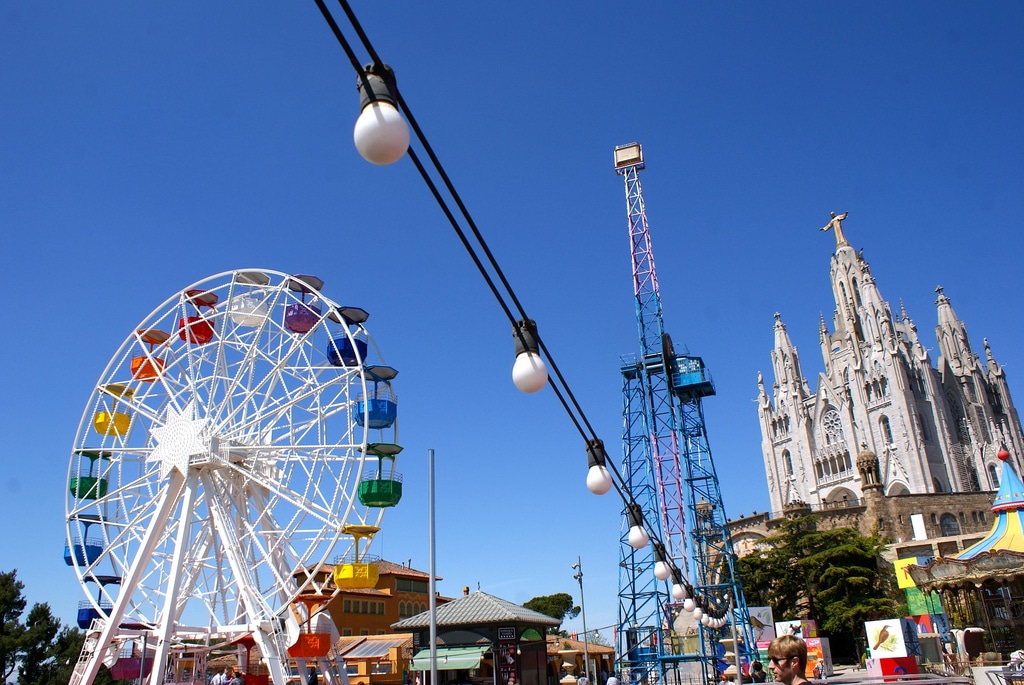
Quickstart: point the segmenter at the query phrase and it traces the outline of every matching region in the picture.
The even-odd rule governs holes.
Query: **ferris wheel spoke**
[[[209,504],[214,529],[223,542],[223,546],[232,574],[237,580],[240,597],[250,621],[260,616],[268,616],[272,613],[261,592],[253,592],[261,588],[258,576],[254,575],[255,566],[253,558],[247,558],[241,554],[249,549],[246,539],[239,535],[240,528],[244,531],[244,523],[236,517],[230,516],[231,512],[225,505],[222,497],[212,498]],[[216,492],[217,488],[213,487],[210,477],[204,474],[204,484],[208,490]],[[237,515],[241,513],[237,500],[231,503]]]
[[[156,622],[157,642],[154,663],[163,664],[167,656],[173,627],[180,616],[177,605],[177,601],[182,589],[181,584],[186,555],[188,548],[187,542],[191,533],[192,513],[195,500],[195,483],[193,479],[183,478],[183,491],[178,504],[178,520],[174,551],[170,560],[165,586],[167,590],[164,596],[164,604]]]

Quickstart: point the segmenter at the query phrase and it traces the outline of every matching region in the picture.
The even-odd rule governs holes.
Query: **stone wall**
[[[812,513],[819,517],[819,528],[854,527],[866,536],[876,531],[889,540],[894,557],[950,555],[959,551],[985,535],[991,528],[995,518],[991,510],[995,492],[959,493],[936,493],[909,495],[884,496],[877,490],[868,490],[860,503],[817,506],[798,504],[788,506],[784,512],[754,514],[729,521],[730,535],[737,553],[740,557],[751,551],[759,539],[772,534],[784,519]],[[927,539],[915,541],[911,520],[912,514],[922,514]],[[944,515],[952,516],[956,521],[958,533],[954,535],[943,534],[942,521]],[[923,553],[930,548],[931,554]]]

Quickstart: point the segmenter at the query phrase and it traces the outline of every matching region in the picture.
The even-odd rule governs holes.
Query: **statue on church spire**
[[[834,212],[830,212],[831,216],[831,221],[819,230],[824,231],[834,230],[836,241],[836,247],[849,246],[849,245],[844,236],[842,230],[841,222],[847,218],[849,212],[845,212],[839,215]]]

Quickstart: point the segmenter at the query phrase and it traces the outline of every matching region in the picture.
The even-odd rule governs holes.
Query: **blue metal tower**
[[[644,166],[642,147],[634,143],[615,148],[615,171],[624,177],[630,233],[635,300],[640,347],[638,355],[627,355],[622,360],[624,415],[622,476],[630,501],[624,511],[626,524],[620,549],[618,669],[629,683],[650,682],[655,673],[662,683],[677,680],[673,675],[679,662],[698,662],[706,682],[713,682],[724,652],[720,640],[736,637],[743,641],[738,653],[748,658],[755,645],[728,530],[719,485],[708,444],[700,400],[715,393],[713,382],[700,357],[677,353],[664,327],[659,289],[639,175]],[[707,616],[730,620],[726,629],[699,623],[697,640],[681,640],[672,629],[675,618],[691,601]],[[639,508],[648,530],[655,534],[655,542],[638,550],[629,545],[627,531],[635,522],[630,503]],[[661,580],[654,574],[657,561],[669,562],[678,572],[675,579]],[[686,592],[673,595],[669,582],[686,587]]]

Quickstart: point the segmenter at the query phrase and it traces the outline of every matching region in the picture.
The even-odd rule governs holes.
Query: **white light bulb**
[[[710,626],[712,621],[711,617],[707,615],[703,615],[700,619],[700,621],[705,627],[709,627]]]
[[[655,564],[654,569],[654,574],[657,579],[663,581],[668,579],[671,575],[671,567],[667,562],[658,560]]]
[[[523,352],[517,356],[512,369],[512,376],[513,382],[518,389],[526,393],[533,393],[539,391],[546,385],[548,378],[546,366],[540,356],[533,352]]]
[[[649,543],[649,536],[643,528],[639,526],[634,526],[630,528],[628,536],[628,543],[635,549],[642,549]]]
[[[382,165],[392,164],[404,155],[409,146],[410,136],[408,126],[396,108],[390,103],[379,100],[367,105],[358,118],[353,131],[353,139],[356,147],[362,157],[373,164]]]
[[[672,585],[672,594],[674,599],[678,601],[684,600],[689,596],[684,585],[677,583]]]
[[[696,607],[694,600],[691,598],[685,598],[683,606],[684,610],[688,612],[693,612]]]
[[[612,485],[612,479],[606,467],[598,464],[590,467],[587,474],[586,483],[588,490],[594,494],[599,495],[606,494],[610,489]]]
[[[695,607],[692,613],[695,620],[700,621],[704,615],[703,610],[699,607]]]

